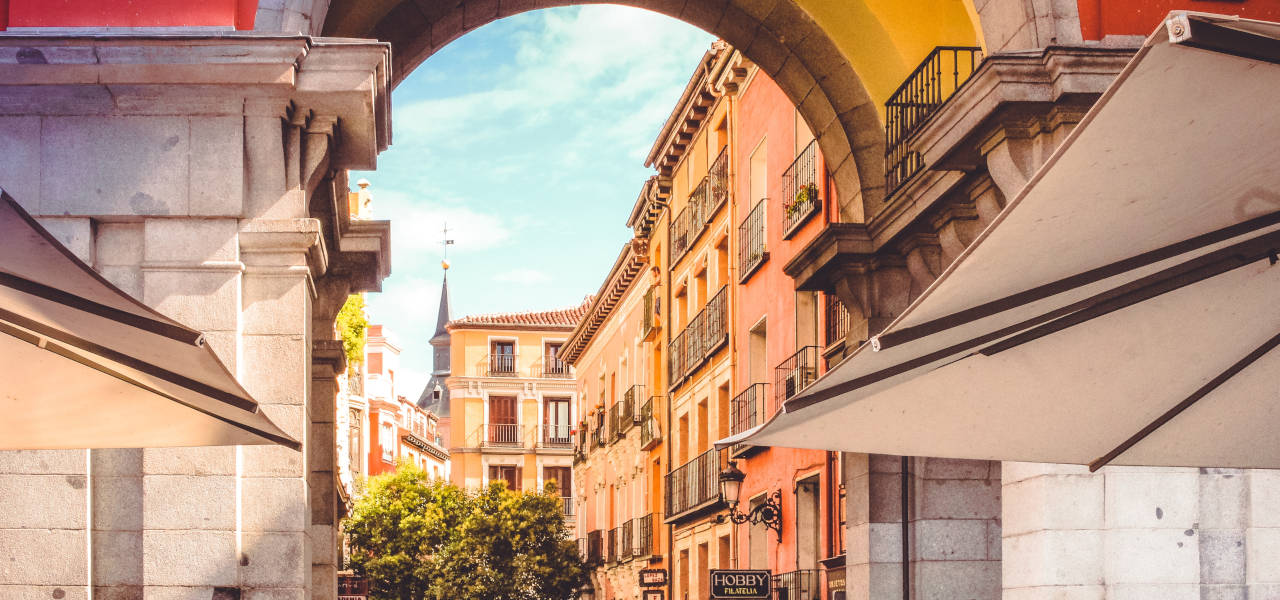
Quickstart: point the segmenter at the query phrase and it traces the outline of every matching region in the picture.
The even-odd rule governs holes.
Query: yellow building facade
[[[565,502],[566,515],[571,515],[574,507],[568,493],[572,488],[572,430],[576,413],[577,395],[571,367],[559,358],[564,342],[589,305],[560,310],[461,317],[449,323],[452,373],[447,377],[452,421],[450,430],[451,482],[464,488],[475,489],[495,481],[505,481],[510,489],[539,492],[547,482],[555,482]]]

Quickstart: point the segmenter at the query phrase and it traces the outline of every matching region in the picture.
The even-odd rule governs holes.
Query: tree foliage
[[[356,294],[349,296],[335,318],[335,326],[342,342],[347,361],[350,365],[358,365],[362,363],[367,331],[368,321],[365,311],[365,301],[362,295]]]
[[[550,487],[541,494],[507,491],[504,483],[496,482],[481,490],[468,493],[448,483],[429,479],[421,469],[405,464],[394,473],[373,478],[365,495],[358,500],[345,527],[350,540],[352,569],[369,579],[371,597],[380,600],[565,600],[585,581],[585,569],[580,561],[575,543],[569,538],[558,496]]]

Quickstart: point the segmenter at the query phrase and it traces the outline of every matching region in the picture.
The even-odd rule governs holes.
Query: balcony
[[[658,396],[651,396],[641,405],[639,413],[639,420],[641,447],[642,450],[649,450],[661,440],[661,433],[659,423],[657,419],[654,415],[654,410],[659,404],[662,397]]]
[[[619,528],[615,528],[608,530],[607,541],[607,562],[614,565],[618,560],[618,540]]]
[[[820,179],[818,165],[818,154],[816,139],[804,149],[782,175],[783,190],[782,207],[783,212],[782,229],[783,239],[789,238],[822,207],[821,189],[820,184],[825,175]]]
[[[748,430],[767,421],[772,415],[776,406],[769,402],[764,383],[757,383],[748,387],[734,398],[730,403],[731,421],[731,433],[735,435]],[[735,457],[747,454],[756,447],[743,444],[732,447],[732,452]]]
[[[575,465],[586,461],[588,450],[589,452],[588,441],[588,433],[586,423],[582,422],[574,435],[574,449],[573,462]]]
[[[517,356],[513,354],[491,354],[487,356],[487,375],[493,377],[513,377],[517,375],[516,364],[516,360]]]
[[[634,531],[634,519],[629,519],[622,524],[619,536],[619,544],[618,555],[619,561],[628,561],[633,557]]]
[[[668,356],[671,389],[675,389],[690,375],[727,342],[727,286],[724,286],[690,322],[679,335],[670,342]]]
[[[615,410],[612,421],[616,439],[624,439],[628,431],[638,423],[637,407],[640,399],[644,397],[644,385],[633,385],[624,393],[621,401],[615,404]]]
[[[545,356],[542,362],[541,375],[542,378],[558,379],[568,379],[572,378],[569,365],[555,356]]]
[[[690,194],[686,206],[672,221],[670,232],[671,264],[673,268],[688,252],[717,212],[725,203],[728,197],[728,160],[727,147],[721,151],[708,170],[708,174],[702,179]]]
[[[523,426],[516,424],[486,424],[481,426],[479,434],[482,447],[503,448],[520,448],[524,446]]]
[[[607,433],[607,420],[604,411],[600,411],[589,418],[593,426],[591,432],[592,449],[599,448],[606,446],[609,441]]]
[[[739,226],[739,274],[740,282],[745,282],[768,257],[766,242],[766,213],[769,201],[767,198],[759,201]]]
[[[570,519],[575,515],[572,497],[564,497],[560,497],[563,515],[566,519]]]
[[[718,476],[721,470],[727,465],[728,453],[715,449],[711,449],[665,475],[665,511],[667,523],[674,523],[703,513],[721,506],[723,501],[720,496]]]
[[[363,577],[351,575],[339,575],[337,578],[337,600],[366,600],[369,593],[369,589],[368,580]]]
[[[590,565],[598,565],[602,562],[603,538],[602,531],[598,530],[588,532],[586,540],[586,562]]]
[[[818,371],[818,346],[805,346],[784,361],[775,368],[775,379],[774,384],[775,406],[780,407],[787,400],[794,396],[817,379]]]
[[[573,447],[573,440],[570,426],[566,424],[544,424],[540,426],[539,445],[544,448],[556,448],[565,449]]]
[[[650,287],[646,292],[644,298],[644,312],[642,324],[642,338],[646,341],[651,341],[655,333],[660,329],[659,320],[660,313],[657,292],[659,288],[655,287]]]
[[[638,543],[635,551],[635,555],[642,558],[653,555],[655,550],[653,542],[654,525],[653,524],[653,514],[648,514],[636,520],[635,526],[638,530]]]
[[[825,325],[824,330],[824,344],[828,349],[844,342],[850,327],[850,313],[837,296],[830,294],[824,294]]]
[[[821,572],[817,570],[799,570],[778,574],[773,577],[773,600],[823,600],[823,593],[821,587]]]
[[[973,75],[983,58],[981,47],[940,46],[935,48],[914,70],[886,102],[886,189],[890,195],[925,166],[920,154],[910,147],[909,140],[936,111]]]

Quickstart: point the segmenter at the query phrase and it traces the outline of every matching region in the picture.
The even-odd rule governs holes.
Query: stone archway
[[[610,3],[646,9],[676,18],[723,38],[772,77],[795,104],[817,138],[842,202],[841,212],[846,219],[861,220],[863,205],[878,205],[884,196],[884,132],[877,106],[851,65],[825,30],[792,0],[614,0]],[[393,78],[396,83],[441,48],[466,33],[504,17],[542,8],[595,3],[600,0],[385,0],[380,2],[333,0],[325,19],[324,35],[344,37],[371,37],[392,43]]]

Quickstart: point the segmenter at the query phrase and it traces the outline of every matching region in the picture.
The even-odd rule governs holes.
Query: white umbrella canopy
[[[54,239],[6,193],[0,192],[0,382],[0,449],[161,447],[252,444],[280,444],[299,450],[301,445],[274,425],[195,331],[145,306],[105,280]]]
[[[904,455],[1102,465],[1201,466],[1280,468],[1280,447],[1270,438],[1280,412],[1280,307],[1272,299],[1280,287],[1280,198],[1280,116],[1271,108],[1280,92],[1280,25],[1177,12],[1148,41],[1072,134],[987,230],[886,330],[784,406],[784,411],[760,429],[720,441]]]

